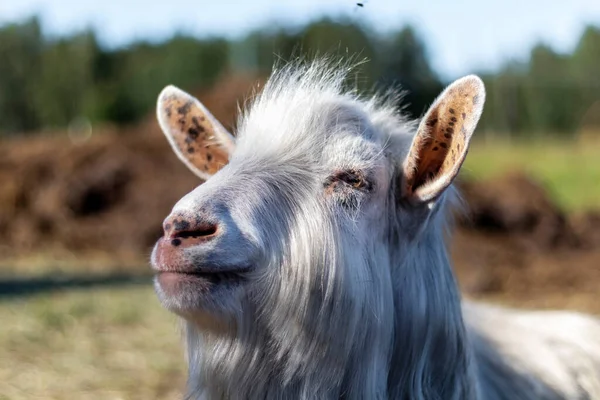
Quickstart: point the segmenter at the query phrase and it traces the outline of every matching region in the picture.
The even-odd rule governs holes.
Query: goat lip
[[[155,272],[158,279],[165,279],[172,280],[176,279],[193,280],[210,282],[214,284],[218,284],[228,282],[241,282],[246,280],[246,276],[252,269],[248,267],[238,268],[219,269],[199,268],[158,268]]]
[[[248,279],[243,270],[239,269],[238,270],[218,271],[207,272],[198,270],[190,271],[173,270],[157,271],[155,276],[156,282],[166,294],[177,295],[177,293],[181,294],[186,287],[197,292],[211,292],[220,288],[233,288],[241,285]]]
[[[227,274],[243,275],[250,272],[251,268],[245,267],[243,268],[217,269],[193,268],[158,268],[154,271],[158,274],[164,273],[181,274],[185,275],[208,276],[222,274],[222,275]]]

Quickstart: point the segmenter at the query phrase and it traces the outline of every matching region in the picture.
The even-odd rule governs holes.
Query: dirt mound
[[[570,218],[572,228],[582,247],[588,249],[600,249],[600,212],[592,211],[593,212],[579,213],[574,215]]]
[[[548,193],[540,183],[525,173],[513,172],[495,179],[474,182],[462,180],[459,185],[466,204],[466,213],[459,215],[459,227],[452,240],[452,254],[457,274],[465,292],[475,296],[497,296],[525,302],[533,298],[551,299],[547,306],[563,307],[564,295],[586,304],[573,306],[589,310],[591,298],[595,298],[600,280],[600,215],[593,212],[570,216],[566,215],[552,200]]]
[[[31,252],[49,247],[60,246],[74,251],[98,248],[116,251],[133,249],[138,250],[150,246],[159,231],[156,225],[176,200],[199,182],[165,151],[160,132],[148,132],[143,142],[138,135],[116,132],[104,133],[82,145],[72,145],[67,138],[47,141],[44,146],[27,146],[35,139],[14,143],[0,167],[0,176],[3,183],[0,213],[0,232],[2,244],[8,247],[7,251]],[[19,151],[13,151],[17,147],[24,147]]]
[[[33,137],[0,142],[0,254],[11,256],[61,247],[74,252],[95,249],[116,252],[146,254],[161,233],[161,222],[178,199],[201,183],[174,155],[159,128],[153,115],[146,122],[134,128],[102,128],[84,143],[73,142],[64,132],[45,137]],[[255,77],[238,77],[219,83],[216,90],[196,94],[227,127],[233,124],[239,99],[243,98],[256,81]]]
[[[512,239],[517,240],[531,249],[544,250],[577,246],[580,242],[565,215],[552,200],[545,189],[535,180],[522,172],[512,172],[496,179],[476,182],[462,180],[459,185],[467,206],[467,211],[459,220],[463,228],[477,231],[486,234],[509,235]]]

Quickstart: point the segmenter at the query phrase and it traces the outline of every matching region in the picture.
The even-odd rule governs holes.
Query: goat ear
[[[235,139],[197,99],[174,86],[166,86],[159,95],[157,103],[157,117],[161,128],[177,156],[191,171],[204,180],[209,178],[229,162],[229,158],[235,147]]]
[[[412,203],[424,203],[432,201],[439,197],[452,182],[458,173],[468,151],[470,139],[475,129],[481,115],[485,99],[485,89],[482,80],[473,74],[455,81],[444,90],[433,103],[421,121],[414,138],[408,156],[404,162],[403,169],[402,195]]]

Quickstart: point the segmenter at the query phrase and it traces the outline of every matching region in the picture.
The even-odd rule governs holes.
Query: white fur
[[[255,249],[256,270],[245,288],[214,299],[214,308],[223,314],[224,327],[216,329],[207,321],[188,318],[186,328],[189,375],[188,399],[244,398],[313,399],[600,399],[600,325],[596,319],[572,313],[521,312],[461,302],[444,241],[446,226],[445,208],[456,198],[452,188],[436,200],[421,207],[405,205],[398,196],[401,168],[411,145],[417,123],[407,121],[385,97],[364,100],[342,87],[349,68],[345,63],[333,66],[320,61],[284,67],[276,72],[239,121],[236,147],[227,166],[175,205],[174,212],[191,213],[203,206],[226,211],[227,228],[239,230],[235,242],[216,242],[213,249],[223,246],[221,254],[242,257],[239,247]],[[353,207],[343,207],[324,192],[323,183],[336,169],[364,169],[376,184],[371,194],[357,196]]]

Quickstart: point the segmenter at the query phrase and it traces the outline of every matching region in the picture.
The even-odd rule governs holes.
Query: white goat
[[[312,399],[600,399],[600,322],[592,317],[572,313],[515,311],[461,302],[444,241],[447,205],[456,197],[451,185],[463,162],[486,98],[483,83],[474,75],[457,80],[441,93],[418,124],[406,120],[395,108],[396,98],[362,98],[343,89],[348,66],[319,61],[289,65],[276,71],[240,119],[237,137],[231,136],[197,100],[173,86],[165,88],[158,99],[158,119],[177,156],[205,182],[178,202],[164,224],[165,234],[153,250],[152,263],[157,273],[154,287],[165,306],[185,319],[190,382],[187,398]]]

